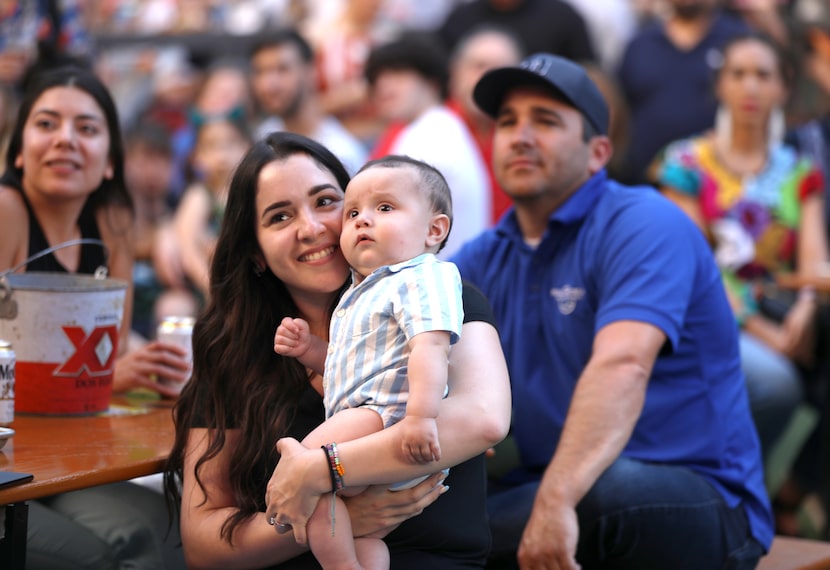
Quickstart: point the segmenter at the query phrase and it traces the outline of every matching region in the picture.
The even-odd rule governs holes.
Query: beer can
[[[179,346],[187,351],[186,358],[192,365],[192,334],[195,318],[191,317],[168,316],[163,319],[158,326],[157,331],[157,340]],[[167,379],[161,377],[157,380],[163,384],[170,386],[175,386],[180,392],[185,383],[174,383]]]
[[[0,426],[8,426],[14,421],[15,372],[15,354],[13,350],[12,343],[4,340],[0,340]]]

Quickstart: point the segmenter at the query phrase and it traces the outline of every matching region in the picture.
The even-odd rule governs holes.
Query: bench
[[[760,560],[756,570],[830,570],[830,542],[781,536],[775,536],[770,552]]]

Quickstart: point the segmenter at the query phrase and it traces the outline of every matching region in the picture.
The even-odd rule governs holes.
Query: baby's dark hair
[[[451,190],[443,174],[435,167],[427,163],[405,155],[388,155],[368,162],[357,173],[362,172],[371,168],[397,168],[412,167],[417,171],[424,191],[434,213],[447,215],[451,230],[453,219]],[[440,245],[439,251],[445,246],[449,235],[449,230],[447,236]]]

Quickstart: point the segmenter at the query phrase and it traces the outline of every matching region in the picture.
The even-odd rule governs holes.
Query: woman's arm
[[[123,206],[109,206],[99,209],[96,215],[96,221],[108,254],[107,264],[109,268],[109,277],[123,281],[127,283],[127,288],[119,339],[119,356],[123,356],[126,352],[131,325],[133,296],[133,271],[135,260],[135,235],[132,212]]]
[[[0,273],[17,265],[25,260],[28,250],[29,226],[29,218],[23,201],[19,192],[0,185]]]
[[[190,429],[185,459],[180,522],[181,538],[188,569],[213,568],[223,569],[258,568],[282,563],[306,551],[305,547],[298,545],[291,534],[278,534],[264,513],[258,513],[236,528],[233,547],[219,534],[226,519],[237,511],[228,480],[228,461],[240,435],[238,430],[226,430],[226,444],[221,452],[202,466],[200,476],[208,495],[208,501],[195,479],[195,463],[208,446],[208,430],[200,428]],[[438,474],[413,488],[397,492],[370,486],[363,494],[348,498],[349,512],[354,533],[358,536],[370,535],[377,536],[384,535],[434,502],[447,489],[441,483],[444,474]]]
[[[206,451],[208,444],[208,429],[197,428],[190,430],[185,457],[180,526],[182,542],[188,569],[209,568],[233,569],[242,568],[259,568],[280,563],[302,553],[307,549],[298,545],[290,534],[279,535],[269,523],[264,513],[258,513],[235,529],[233,547],[220,535],[220,531],[227,518],[237,511],[228,478],[230,455],[240,436],[238,430],[226,430],[226,441],[222,452],[202,465],[200,476],[207,492],[207,499],[197,483],[194,475],[196,462]]]
[[[159,281],[165,288],[182,289],[186,287],[186,278],[182,264],[180,248],[176,238],[172,219],[163,223],[157,228],[155,238],[152,256],[153,266]]]
[[[391,451],[399,440],[396,425],[361,439],[338,445],[341,460],[349,471],[345,481],[350,485],[363,485],[375,483],[390,483],[430,473],[453,466],[481,453],[503,440],[509,431],[512,407],[508,372],[497,331],[493,326],[480,320],[463,324],[461,340],[451,349],[449,371],[449,395],[441,403],[438,417],[439,439],[442,450],[442,460],[425,466],[415,467]],[[372,458],[372,461],[361,461],[361,458]]]
[[[184,272],[197,288],[206,296],[209,292],[209,257],[205,235],[205,230],[210,214],[210,200],[208,194],[209,190],[201,186],[196,185],[190,187],[185,193],[175,215],[173,223],[174,234],[179,245],[179,251]]]
[[[794,360],[807,366],[811,365],[813,356],[813,327],[816,308],[815,295],[810,291],[802,291],[781,324],[760,315],[753,315],[744,321],[744,329],[775,350]],[[824,225],[824,198],[819,192],[807,198],[802,205],[801,219],[798,231],[798,244],[796,266],[798,272],[807,278],[818,275],[830,257]]]
[[[805,200],[802,205],[802,212],[799,232],[797,257],[797,271],[804,276],[814,277],[820,273],[830,257],[828,250],[827,238],[824,215],[824,199],[822,193],[815,193]]]
[[[359,439],[338,444],[339,455],[345,470],[344,480],[348,486],[383,484],[410,479],[456,465],[483,452],[503,439],[510,428],[511,400],[508,373],[497,332],[490,324],[477,321],[463,324],[461,340],[452,349],[450,358],[449,396],[441,401],[438,419],[439,440],[442,451],[442,460],[425,465],[411,465],[398,452],[400,441],[397,425]],[[287,443],[293,451],[283,456],[269,483],[266,496],[268,517],[280,513],[280,519],[304,528],[320,494],[331,491],[331,484],[328,463],[322,451],[317,449],[294,453],[296,442],[281,442],[278,447],[282,453]]]
[[[442,450],[442,460],[427,465],[413,466],[393,451],[399,439],[395,425],[369,436],[338,445],[341,460],[348,471],[345,483],[357,486],[380,483],[390,483],[435,472],[460,463],[483,452],[503,440],[509,431],[512,406],[508,372],[497,331],[486,322],[476,321],[463,324],[461,339],[451,350],[449,372],[449,395],[441,403],[438,417],[439,439]]]
[[[711,234],[706,224],[697,198],[684,193],[670,187],[661,187],[661,192],[671,201],[683,210],[692,220],[704,234],[707,240],[711,243]]]

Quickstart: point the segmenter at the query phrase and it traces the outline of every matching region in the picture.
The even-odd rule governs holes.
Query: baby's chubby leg
[[[302,444],[310,449],[319,448],[329,443],[353,440],[382,430],[384,426],[381,416],[373,410],[368,408],[351,408],[336,413],[312,431],[303,439]],[[355,495],[365,490],[365,486],[361,487],[349,487],[340,491],[339,494],[347,496]]]
[[[389,551],[382,539],[364,538],[354,539],[351,525],[346,506],[340,498],[328,494],[322,496],[307,525],[309,545],[316,559],[325,570],[387,570],[389,566]],[[332,511],[332,501],[334,501],[334,510]]]
[[[305,447],[321,446],[327,443],[353,440],[380,431],[384,428],[383,421],[379,413],[369,408],[351,408],[339,411],[333,415],[307,435],[302,442]]]
[[[379,539],[354,539],[351,524],[346,506],[340,498],[330,493],[322,495],[307,525],[307,530],[310,549],[323,568],[340,570],[368,568],[375,569],[387,569],[389,565],[389,553],[384,542]],[[359,438],[383,430],[383,422],[379,414],[369,408],[355,408],[338,412],[310,433],[303,441],[303,445],[310,448],[319,447],[332,442],[341,442]],[[350,488],[338,492],[347,495],[359,493],[363,488]]]

